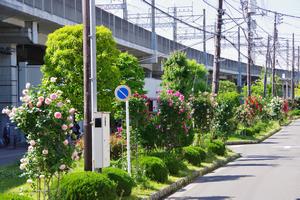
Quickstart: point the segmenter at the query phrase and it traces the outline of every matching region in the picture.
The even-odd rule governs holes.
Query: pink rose
[[[69,111],[70,114],[74,114],[76,110],[74,109],[76,108],[71,108]]]
[[[175,96],[179,97],[181,94],[178,90],[174,95]]]
[[[68,129],[68,126],[64,124],[61,126],[62,130],[64,130],[64,131]]]
[[[32,146],[35,146],[36,142],[34,140],[30,140],[29,144]]]
[[[182,95],[181,96],[180,94],[179,99],[181,102],[184,100],[184,96]]]
[[[57,99],[57,95],[58,94],[54,93],[50,95],[50,99],[54,100]]]
[[[121,127],[117,127],[117,132],[120,133],[122,132],[123,128]]]
[[[52,101],[50,98],[46,98],[45,103],[45,104],[49,105]]]
[[[43,102],[44,101],[44,97],[43,96],[39,96],[41,97],[38,97],[38,101]]]
[[[33,146],[29,146],[28,149],[29,152],[33,150]]]
[[[169,89],[168,91],[167,89],[167,94],[171,94],[169,95],[173,94],[173,90]]]
[[[68,140],[66,140],[68,139],[64,140],[63,144],[65,145],[65,146],[69,144]]]
[[[55,111],[54,116],[56,119],[61,119],[62,118],[62,114],[60,112],[56,112]]]
[[[64,164],[60,165],[59,169],[62,170],[63,170],[67,167],[65,166],[67,165]]]
[[[62,102],[58,102],[57,105],[57,107],[62,107],[63,105],[63,103]]]
[[[37,107],[41,107],[42,106],[42,102],[40,101],[38,101],[36,105]]]

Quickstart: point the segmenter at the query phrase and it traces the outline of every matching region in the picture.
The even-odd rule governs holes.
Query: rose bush
[[[194,135],[192,127],[191,111],[191,107],[189,103],[185,99],[184,95],[177,91],[170,90],[166,90],[161,92],[158,98],[158,110],[155,122],[158,136],[157,145],[169,149],[176,147],[180,147],[187,146],[192,143],[193,137]]]
[[[4,108],[3,113],[7,114],[12,122],[26,135],[29,145],[28,149],[21,161],[20,167],[28,178],[28,183],[33,183],[33,186],[39,186],[40,180],[44,179],[45,184],[49,186],[50,180],[56,175],[66,172],[72,167],[73,161],[79,159],[75,146],[72,143],[72,135],[73,117],[76,110],[70,106],[70,100],[62,98],[62,93],[58,88],[56,82],[56,78],[52,77],[42,87],[30,87],[30,84],[26,84],[26,89],[23,90],[23,95],[21,98],[22,103],[21,107]]]

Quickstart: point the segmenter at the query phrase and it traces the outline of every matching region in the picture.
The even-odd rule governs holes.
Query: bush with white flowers
[[[11,121],[15,123],[19,130],[20,130],[26,135],[29,145],[28,150],[21,160],[20,169],[24,171],[24,175],[28,178],[28,183],[32,183],[39,191],[41,180],[48,187],[51,179],[57,176],[68,171],[72,166],[73,162],[79,158],[75,147],[72,143],[72,134],[73,118],[75,109],[70,106],[70,101],[62,97],[62,93],[56,83],[56,78],[53,77],[42,86],[35,88],[30,86],[30,84],[26,84],[26,89],[23,90],[23,95],[20,100],[24,103],[19,107],[5,108],[2,112],[8,115]]]

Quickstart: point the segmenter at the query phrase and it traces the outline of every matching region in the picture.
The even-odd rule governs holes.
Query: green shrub
[[[235,131],[236,127],[237,129],[237,124],[235,120],[233,120],[233,119],[235,115],[235,111],[239,105],[239,94],[236,92],[229,92],[225,93],[219,93],[216,99],[218,104],[214,107],[214,112],[213,119],[211,123],[211,131],[213,134],[213,138],[224,138],[228,137],[228,135]]]
[[[68,200],[86,200],[90,199],[97,200],[114,200],[117,198],[116,191],[116,184],[112,181],[105,175],[94,172],[78,172],[72,173],[63,176],[59,184],[59,187],[57,193],[53,195],[51,195],[53,199]],[[57,187],[57,181],[51,187],[54,192]]]
[[[166,182],[168,179],[168,170],[165,163],[164,164],[163,160],[157,157],[155,157],[145,156],[140,159],[140,164],[144,171],[145,171],[145,175],[152,180],[154,180],[158,182]]]
[[[233,92],[237,92],[237,87],[235,83],[228,80],[222,80],[220,81],[219,82],[219,94],[224,93]]]
[[[12,193],[7,193],[5,194],[0,194],[0,199],[3,200],[32,200],[32,198],[25,196],[20,195]]]
[[[262,131],[265,131],[267,129],[268,125],[268,124],[261,122],[256,123],[253,127],[254,133],[254,134],[259,133]]]
[[[103,169],[103,173],[108,176],[109,179],[113,181],[117,184],[116,190],[118,195],[121,196],[129,196],[131,193],[132,189],[135,185],[135,183],[133,179],[128,175],[128,173],[123,170],[118,168],[114,168],[110,167],[111,168],[105,168]]]
[[[249,136],[253,136],[255,134],[255,130],[254,132],[253,128],[250,128],[246,127],[247,128],[243,128],[241,131],[241,135]]]
[[[206,156],[206,152],[200,147],[192,146],[188,146],[183,148],[183,154],[185,159],[190,163],[194,165],[200,165],[203,160],[204,162],[204,160]]]
[[[290,111],[291,116],[300,116],[300,110],[298,109]]]
[[[152,155],[150,156],[154,156],[159,158],[163,160],[165,163],[167,167],[170,174],[173,175],[177,175],[181,169],[184,169],[186,167],[182,160],[180,156],[176,155],[175,153],[163,152],[155,152],[150,154]]]
[[[220,140],[213,140],[215,141],[211,141],[206,144],[207,146],[208,153],[209,152],[214,153],[214,154],[221,155],[221,156],[225,154],[226,150],[226,148],[224,142],[223,142]]]

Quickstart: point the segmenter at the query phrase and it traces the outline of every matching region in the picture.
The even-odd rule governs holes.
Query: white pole
[[[90,76],[91,84],[91,94],[92,100],[91,98],[92,114],[92,123],[94,122],[95,118],[95,112],[97,112],[97,86],[96,67],[96,27],[95,8],[95,0],[90,0],[90,38],[91,46],[90,50],[91,58],[91,78]],[[95,160],[95,152],[94,154],[95,147],[92,146],[92,156],[93,162],[92,169],[94,172],[95,168],[94,166]],[[92,130],[92,142],[93,140],[94,142],[95,134],[94,125],[93,123]]]
[[[128,169],[127,167],[128,173],[130,176],[131,174],[131,167],[130,152],[130,138],[129,123],[129,102],[130,101],[126,100],[126,127],[127,143],[127,163]]]

